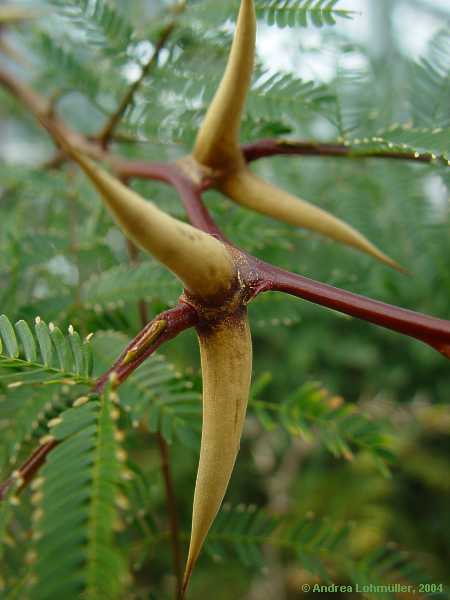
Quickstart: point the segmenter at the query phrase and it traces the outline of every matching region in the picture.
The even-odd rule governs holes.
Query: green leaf
[[[337,8],[338,0],[256,0],[255,5],[257,16],[265,20],[268,25],[276,25],[281,28],[286,27],[296,27],[294,26],[306,27],[310,24],[318,27],[322,27],[326,25],[335,25],[338,18],[352,18],[353,11]]]
[[[23,447],[33,439],[37,439],[48,433],[47,423],[51,419],[55,418],[73,402],[72,394],[59,389],[55,390],[55,386],[40,386],[36,388],[27,386],[9,390],[7,399],[0,400],[0,422],[7,425],[6,429],[2,431],[2,447],[9,465],[15,465],[23,451]]]
[[[111,414],[112,404],[107,392],[100,399],[78,408],[70,409],[62,414],[62,423],[51,430],[60,442],[49,456],[42,471],[36,508],[34,548],[38,561],[33,565],[34,580],[31,590],[31,600],[69,597],[96,600],[102,599],[115,600],[122,597],[124,581],[124,562],[116,546],[114,530],[118,516],[117,502],[121,469],[115,422]]]
[[[30,362],[35,362],[37,359],[37,352],[36,343],[30,328],[28,324],[25,321],[21,320],[16,323],[15,327],[18,334],[24,350],[26,360]]]
[[[86,306],[99,312],[116,308],[127,302],[135,302],[136,298],[151,300],[160,300],[168,304],[175,302],[180,293],[180,286],[178,282],[172,275],[162,268],[154,261],[149,260],[135,268],[121,266],[107,270],[99,275],[94,275],[84,283],[82,290],[82,301]]]
[[[61,15],[72,21],[76,25],[83,26],[82,30],[86,32],[86,41],[96,49],[101,49],[106,54],[114,54],[119,55],[125,52],[134,35],[134,31],[126,16],[126,13],[120,12],[106,0],[94,0],[90,2],[83,0],[47,0],[47,2],[55,7]]]
[[[50,331],[50,335],[57,353],[60,370],[67,372],[71,370],[73,363],[73,356],[69,344],[67,340],[64,336],[59,328],[52,324],[49,326]]]
[[[4,343],[6,351],[9,357],[13,358],[17,358],[19,355],[19,349],[16,336],[12,325],[6,315],[0,315],[0,333]]]
[[[89,377],[92,375],[94,360],[92,345],[87,338],[82,345],[83,367],[83,376]]]
[[[388,424],[384,419],[376,420],[371,418],[353,404],[347,403],[341,398],[332,396],[319,384],[311,382],[304,385],[281,401],[261,400],[253,394],[250,400],[249,405],[264,427],[270,431],[280,426],[292,436],[301,436],[307,441],[318,438],[329,452],[335,456],[351,460],[354,450],[371,454],[374,460],[374,465],[387,476],[389,476],[389,464],[392,460],[392,441]],[[264,389],[255,388],[257,392],[264,394]],[[383,470],[379,467],[383,462]]]
[[[0,319],[0,333],[4,340],[7,354],[0,354],[0,379],[12,384],[31,383],[43,383],[49,380],[53,383],[58,383],[58,376],[63,384],[67,378],[72,378],[77,383],[90,385],[93,383],[90,377],[93,361],[92,351],[88,342],[82,343],[79,334],[71,328],[69,337],[70,343],[62,334],[60,330],[51,323],[49,328],[39,317],[35,322],[35,337],[25,321],[19,321],[16,326],[21,345],[20,349],[13,327],[8,319],[4,314]],[[37,357],[37,349],[38,345],[41,357]],[[55,348],[57,361],[53,357]]]
[[[68,409],[60,415],[61,423],[52,428],[52,435],[58,440],[62,440],[71,435],[79,432],[94,424],[97,416],[99,407],[98,403],[94,401],[90,401],[82,406]]]
[[[79,375],[84,372],[84,360],[82,343],[80,335],[71,326],[69,329],[69,340],[73,354],[75,362],[75,372]]]
[[[53,347],[49,331],[47,324],[42,321],[39,317],[36,318],[35,329],[36,335],[38,342],[42,359],[43,364],[46,366],[52,366]]]

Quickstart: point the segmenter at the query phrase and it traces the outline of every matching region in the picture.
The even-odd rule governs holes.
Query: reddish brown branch
[[[162,313],[149,322],[145,328],[130,342],[109,370],[98,378],[95,387],[96,393],[101,393],[109,379],[112,373],[115,373],[117,384],[121,384],[152,354],[163,344],[174,338],[183,331],[194,326],[197,322],[198,318],[197,313],[191,305],[181,302],[179,305]],[[166,327],[162,334],[149,346],[133,360],[128,362],[124,363],[124,358],[128,355],[129,351],[136,347],[146,336],[156,321],[166,321]]]
[[[159,180],[173,186],[177,190],[188,217],[189,221],[192,225],[205,232],[209,233],[218,239],[225,241],[225,237],[213,220],[202,200],[202,188],[187,177],[176,164],[164,163],[156,163],[140,161],[135,161],[115,160],[114,165],[115,170],[122,180],[128,180],[132,178],[138,178],[155,180]]]
[[[125,160],[118,157],[113,157],[110,160],[118,177],[125,181],[134,178],[156,180],[170,184],[171,182],[173,167],[167,163]]]
[[[49,102],[31,89],[27,84],[20,82],[6,72],[0,71],[0,83],[24,104],[28,108],[57,143],[58,138],[64,138],[87,155],[96,159],[107,160],[117,175],[123,180],[128,180],[132,178],[141,178],[161,181],[173,186],[178,192],[192,225],[224,241],[225,237],[213,220],[202,201],[200,186],[196,186],[181,170],[176,164],[127,160],[109,153],[96,142],[88,139],[69,128],[60,120],[53,113]],[[58,153],[54,159],[47,163],[47,167],[59,166],[64,160],[64,154]]]
[[[203,202],[200,188],[195,186],[190,180],[181,173],[177,173],[175,165],[171,178],[171,182],[178,193],[185,209],[191,224],[201,230],[212,235],[221,241],[227,241],[224,235],[215,223],[208,211]]]
[[[417,339],[431,346],[450,359],[450,321],[443,320],[367,298],[359,295],[288,272],[268,264],[258,262],[258,267],[262,273],[264,280],[260,291],[278,291],[287,293],[326,307],[375,324]]]
[[[436,161],[437,157],[429,153],[419,154],[408,151],[403,152],[399,151],[394,151],[368,150],[367,152],[355,151],[355,148],[341,144],[333,144],[321,143],[310,141],[293,141],[274,139],[263,139],[256,142],[245,145],[241,149],[247,162],[251,162],[264,158],[279,155],[313,156],[326,157],[338,157],[359,159],[366,158],[372,158],[387,159],[411,161],[423,163],[431,163]],[[440,156],[439,160],[447,164],[449,163]]]
[[[51,441],[44,444],[37,448],[31,455],[20,467],[17,472],[20,482],[20,490],[26,487],[39,469],[45,461],[46,456],[50,453],[57,444],[57,441]],[[4,499],[5,495],[16,480],[14,477],[9,477],[5,482],[0,485],[0,501]]]
[[[68,128],[52,111],[50,102],[38,94],[30,87],[4,71],[0,71],[0,84],[23,103],[50,134],[56,143],[62,137],[92,158],[107,160],[114,170],[117,176],[124,181],[134,178],[141,178],[161,181],[173,186],[177,190],[192,225],[224,241],[225,237],[214,222],[202,201],[201,192],[201,184],[197,185],[185,175],[181,169],[175,164],[127,160],[113,155],[105,150],[105,142],[110,134],[102,133],[99,138],[102,144],[87,138]],[[59,152],[51,162],[47,163],[47,167],[59,166],[64,159],[64,154]]]

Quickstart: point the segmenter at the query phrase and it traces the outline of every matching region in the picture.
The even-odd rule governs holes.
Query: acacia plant
[[[4,314],[0,321],[2,362],[9,393],[26,404],[23,440],[40,433],[38,448],[2,483],[1,492],[10,509],[19,503],[19,494],[31,483],[34,512],[32,522],[33,547],[28,556],[23,577],[11,586],[22,597],[49,599],[66,595],[93,599],[122,597],[123,589],[131,584],[120,552],[112,545],[119,508],[125,513],[135,491],[129,481],[133,474],[121,447],[125,433],[118,429],[118,422],[125,427],[129,412],[133,424],[144,426],[146,412],[143,385],[158,385],[158,374],[146,377],[141,369],[161,367],[154,352],[189,328],[195,329],[200,347],[203,401],[200,452],[193,500],[191,533],[183,577],[180,570],[182,552],[174,490],[178,487],[170,472],[164,418],[150,410],[162,459],[178,598],[184,598],[195,565],[227,490],[240,446],[252,379],[252,339],[247,306],[262,294],[277,292],[288,294],[422,341],[450,359],[450,322],[378,301],[288,271],[254,256],[224,232],[204,202],[204,194],[216,189],[224,198],[271,219],[311,231],[369,255],[405,278],[404,269],[354,228],[316,205],[298,198],[256,174],[249,166],[256,160],[277,155],[355,156],[446,164],[446,157],[373,137],[356,150],[348,142],[328,144],[267,137],[245,144],[240,140],[244,111],[255,68],[256,17],[254,0],[241,0],[233,39],[224,74],[198,126],[191,152],[166,162],[131,158],[117,149],[135,141],[117,133],[121,121],[126,118],[145,79],[160,67],[161,54],[172,38],[183,48],[183,36],[175,37],[185,18],[197,18],[202,3],[190,7],[184,0],[174,6],[143,69],[98,133],[86,134],[70,125],[57,108],[63,91],[47,96],[38,92],[10,69],[0,70],[0,83],[12,98],[46,130],[56,147],[56,155],[39,170],[46,177],[65,172],[69,202],[78,165],[127,239],[130,268],[135,270],[140,248],[173,274],[184,288],[176,304],[148,320],[148,308],[141,295],[130,293],[139,308],[142,328],[108,366],[104,358],[107,348],[95,349],[96,331],[82,339],[71,324],[67,338],[56,325],[36,317],[34,336],[26,320],[19,320],[14,327]],[[346,12],[335,8],[337,2],[257,3],[259,14],[273,20],[304,18],[310,12],[316,21],[334,22],[334,16],[346,16]],[[96,2],[94,12],[87,2],[73,2],[68,18],[90,19],[130,43],[127,26],[106,3]],[[172,215],[130,188],[136,179],[162,182],[175,190],[187,216]],[[5,25],[31,17],[26,10],[4,7],[0,18]],[[105,366],[103,373],[92,376],[92,345],[97,361]],[[20,453],[21,441],[15,438],[9,459],[14,464]],[[83,301],[78,296],[72,312],[75,320]],[[52,50],[53,41],[43,34],[40,43]],[[178,69],[176,42],[172,42],[174,70]],[[30,386],[42,396],[36,401],[28,398]],[[21,58],[5,44],[4,50],[16,62]],[[6,528],[11,514],[5,508],[1,527]],[[59,389],[50,400],[42,389]],[[64,15],[63,2],[49,2]],[[71,386],[84,388],[82,393],[71,394]],[[76,195],[90,192],[82,183]],[[127,527],[120,526],[120,536],[127,538]],[[49,577],[55,561],[58,566],[55,576]],[[158,273],[144,272],[145,277],[159,277]],[[101,95],[102,79],[94,84]],[[161,381],[174,381],[163,372]],[[92,207],[85,205],[87,222]],[[135,379],[136,391],[126,385]]]

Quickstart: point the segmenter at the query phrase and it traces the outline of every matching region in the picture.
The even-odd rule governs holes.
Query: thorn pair
[[[197,136],[192,156],[201,166],[215,170],[219,175],[218,187],[228,197],[242,206],[294,226],[305,228],[366,253],[395,269],[403,271],[402,267],[382,252],[354,228],[327,212],[271,184],[249,170],[239,143],[239,135],[241,120],[248,91],[250,87],[254,64],[256,35],[256,20],[253,0],[242,0],[234,40],[225,73]]]

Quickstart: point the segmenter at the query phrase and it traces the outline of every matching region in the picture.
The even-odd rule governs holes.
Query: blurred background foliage
[[[191,598],[299,599],[303,582],[448,582],[450,511],[448,458],[450,446],[450,373],[447,361],[422,344],[295,299],[274,294],[259,298],[250,308],[255,350],[254,389],[242,448],[225,506],[193,577]],[[254,166],[269,179],[346,219],[411,272],[405,277],[349,249],[248,212],[211,192],[205,197],[209,208],[228,236],[244,249],[285,268],[384,301],[450,319],[449,220],[450,46],[448,4],[421,0],[343,0],[322,11],[323,2],[273,2],[257,2],[259,60],[243,128],[244,140],[275,136],[345,142],[357,152],[369,149],[405,149],[437,156],[431,165],[375,159],[275,158]],[[22,105],[0,88],[0,310],[14,323],[23,318],[31,324],[37,315],[65,331],[71,323],[84,336],[94,331],[95,373],[101,373],[140,327],[138,299],[146,299],[149,316],[175,304],[181,289],[174,279],[145,255],[138,266],[129,267],[126,242],[83,177],[70,165],[54,171],[40,167],[54,155],[51,142]],[[1,65],[53,100],[55,109],[74,129],[95,135],[140,72],[171,13],[169,1],[48,0],[27,5],[42,17],[1,31]],[[199,359],[192,331],[166,347],[153,366],[150,361],[122,389],[124,441],[134,478],[124,491],[129,503],[117,541],[133,576],[124,598],[169,598],[173,587],[164,493],[153,431],[159,431],[168,440],[184,541],[188,535],[201,420]],[[156,67],[144,82],[117,131],[114,150],[126,157],[173,160],[187,153],[225,65],[237,1],[189,0]],[[4,479],[46,431],[46,422],[87,389],[62,385],[7,388],[22,372],[5,363],[0,388],[1,467]],[[19,507],[9,505],[0,515],[3,598],[26,598],[23,586],[34,569],[20,560],[29,544],[29,495],[24,493]],[[135,188],[171,214],[185,218],[175,193],[154,182],[135,182]]]

